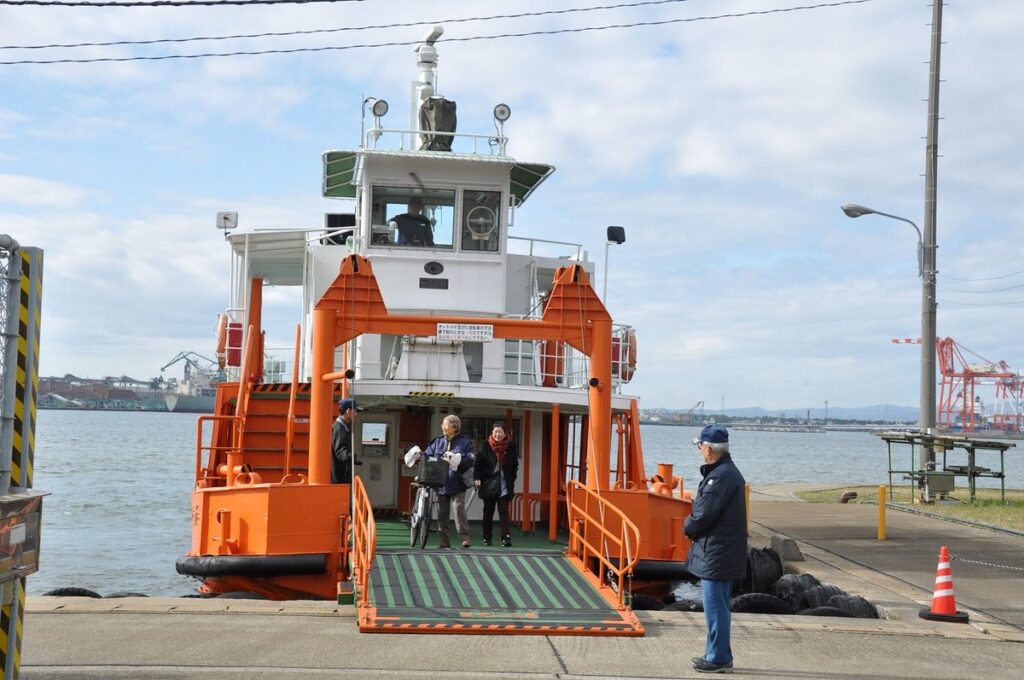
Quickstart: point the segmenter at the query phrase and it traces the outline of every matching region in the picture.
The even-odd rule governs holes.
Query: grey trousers
[[[438,516],[440,539],[440,546],[450,546],[450,520],[451,508],[454,507],[456,529],[462,541],[470,541],[469,527],[465,500],[466,492],[465,491],[451,496],[438,496]]]

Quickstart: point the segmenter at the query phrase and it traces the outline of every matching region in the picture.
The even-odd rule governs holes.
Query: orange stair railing
[[[352,483],[354,500],[353,507],[354,520],[352,526],[353,577],[357,591],[357,607],[369,606],[369,580],[375,554],[376,542],[376,527],[371,505],[366,489],[360,477],[354,475]]]
[[[569,521],[569,551],[581,560],[584,569],[593,570],[603,583],[602,573],[614,575],[618,604],[622,607],[626,580],[639,560],[640,532],[636,525],[617,507],[603,497],[600,492],[571,479],[567,489],[567,506]],[[590,564],[595,557],[600,567],[594,571]]]
[[[286,425],[284,455],[284,463],[282,481],[287,482],[296,481],[291,478],[291,463],[294,439],[295,412],[297,395],[301,336],[301,326],[297,324],[295,335],[295,347],[293,361],[292,379],[289,391],[289,399]],[[305,482],[305,476],[299,475],[296,479],[301,482]]]

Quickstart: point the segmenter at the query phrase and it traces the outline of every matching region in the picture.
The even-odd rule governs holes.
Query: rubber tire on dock
[[[806,591],[810,588],[820,585],[820,581],[814,576],[808,573],[786,574],[782,576],[771,586],[769,593],[786,601],[795,609],[800,608],[801,599]]]
[[[655,597],[641,593],[631,595],[630,608],[634,610],[642,610],[649,611],[662,610],[665,606],[664,602]]]
[[[834,596],[848,594],[836,586],[829,584],[823,584],[807,589],[801,597],[800,606],[800,610],[829,606],[829,599]]]
[[[702,601],[694,600],[684,600],[678,600],[663,607],[661,611],[703,612],[703,605]]]
[[[852,618],[850,614],[838,608],[830,606],[821,606],[819,607],[805,609],[797,612],[798,615],[807,616],[826,616],[833,617]]]
[[[766,593],[746,593],[733,598],[731,604],[731,611],[738,613],[777,614],[787,615],[794,613],[794,608],[784,600]]]
[[[829,605],[846,612],[851,616],[855,618],[874,619],[878,619],[879,615],[876,607],[871,602],[864,598],[859,596],[843,595],[837,595],[829,598]]]
[[[768,593],[770,588],[783,574],[782,561],[778,554],[770,548],[759,549],[751,547],[748,551],[746,574],[744,578],[734,582],[733,592],[737,594],[754,593]]]
[[[101,595],[91,590],[77,587],[63,587],[61,588],[57,588],[44,593],[44,596],[66,597],[78,597],[101,598]]]

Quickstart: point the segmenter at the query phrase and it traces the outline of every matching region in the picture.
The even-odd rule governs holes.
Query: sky
[[[551,163],[558,169],[517,214],[513,235],[582,243],[596,263],[600,291],[607,225],[624,225],[628,240],[609,251],[608,307],[616,321],[635,326],[639,342],[638,370],[628,390],[640,396],[642,407],[685,408],[704,400],[708,408],[911,405],[918,402],[920,350],[890,338],[920,336],[921,284],[917,274],[916,235],[906,223],[875,216],[847,219],[838,206],[852,201],[924,224],[924,182],[931,6],[923,0],[877,0],[835,7],[716,19],[702,18],[816,4],[797,0],[689,0],[607,10],[469,22],[442,20],[596,6],[583,0],[491,3],[394,0],[222,7],[38,7],[5,5],[0,1],[0,61],[289,49],[416,41],[428,31],[422,26],[235,40],[45,49],[24,46],[233,35],[414,22],[442,22],[438,91],[458,103],[461,131],[490,133],[492,107],[502,101],[511,107],[509,154],[519,160]],[[403,123],[416,59],[408,45],[272,55],[77,64],[0,65],[0,232],[46,251],[40,373],[153,378],[180,350],[213,356],[216,314],[228,305],[229,251],[214,223],[217,211],[238,211],[241,228],[315,226],[340,205],[320,196],[322,151],[358,146],[361,102],[369,95],[390,100],[396,125]],[[1024,195],[1024,40],[1024,4],[1018,0],[954,2],[944,8],[938,187],[938,331],[985,357],[1024,370],[1024,249],[1019,196]],[[289,344],[299,312],[292,295],[280,290],[266,293],[271,343]],[[661,25],[474,41],[466,37],[680,20]]]

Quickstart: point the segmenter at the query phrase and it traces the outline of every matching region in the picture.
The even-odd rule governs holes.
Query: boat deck
[[[617,607],[612,590],[597,585],[559,551],[518,548],[492,550],[450,549],[378,548],[370,580],[370,606],[359,613],[360,630],[366,632],[421,633],[466,633],[499,632],[511,634],[636,636],[643,634],[643,628],[629,609]]]

